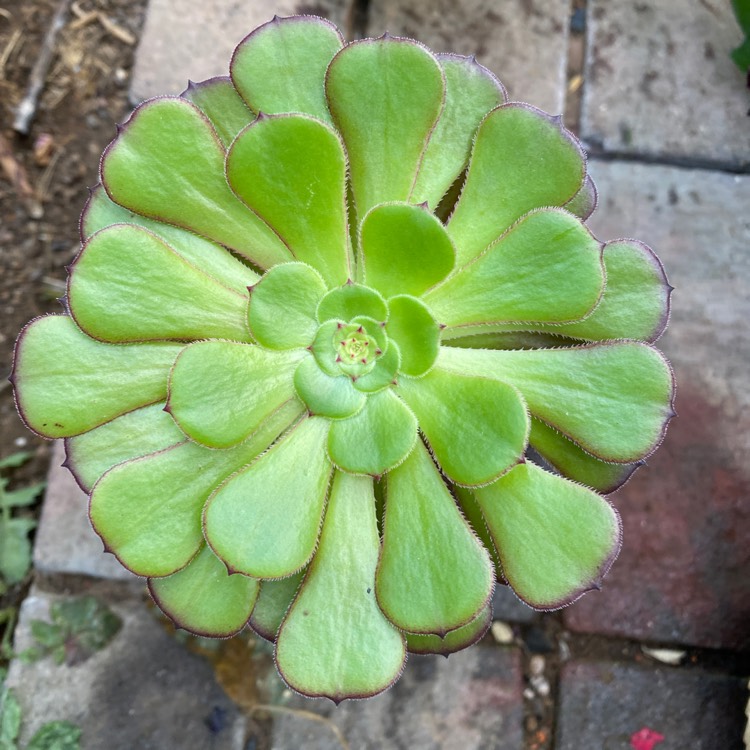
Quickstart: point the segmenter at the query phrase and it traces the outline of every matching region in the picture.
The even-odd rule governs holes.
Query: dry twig
[[[41,94],[53,56],[57,35],[64,25],[67,17],[69,0],[60,0],[51,24],[45,36],[41,51],[31,72],[29,86],[26,94],[18,106],[13,126],[14,130],[23,135],[27,135],[32,120],[36,112],[39,95]]]

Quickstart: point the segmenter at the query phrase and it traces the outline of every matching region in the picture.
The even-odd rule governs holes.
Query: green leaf
[[[444,72],[446,89],[444,108],[436,125],[430,136],[410,199],[413,203],[427,201],[431,209],[435,209],[452,184],[459,176],[468,162],[475,133],[481,121],[490,110],[506,101],[506,93],[502,85],[492,73],[477,62],[474,58],[451,54],[437,54],[436,57]]]
[[[237,259],[221,246],[187,230],[136,214],[118,205],[111,200],[101,184],[92,189],[81,216],[80,228],[82,241],[86,240],[99,230],[115,224],[132,224],[145,228],[162,239],[176,252],[193,265],[199,268],[225,286],[241,294],[245,294],[248,286],[255,284],[260,277],[246,265]]]
[[[107,546],[128,569],[141,576],[166,576],[185,566],[199,550],[203,541],[201,514],[204,505],[215,488],[226,478],[261,454],[300,414],[301,407],[295,399],[273,414],[250,439],[231,449],[218,451],[187,442],[147,456],[122,463],[107,472],[94,486],[90,507],[91,521]]]
[[[405,295],[399,295],[388,300],[390,315],[386,328],[388,336],[398,345],[401,356],[400,371],[409,376],[421,376],[431,368],[437,357],[440,344],[440,327],[425,304],[416,298]]]
[[[327,417],[331,419],[340,419],[349,417],[362,409],[365,403],[366,397],[355,388],[350,378],[344,375],[332,377],[321,370],[313,356],[308,356],[300,363],[294,375],[294,384],[298,396],[308,407],[312,415]]]
[[[743,32],[750,37],[750,3],[746,0],[732,0],[731,5],[738,23]]]
[[[68,304],[76,323],[88,334],[98,339],[115,343],[165,339],[191,340],[215,337],[241,341],[251,340],[246,323],[247,293],[242,295],[224,286],[184,259],[157,236],[142,228],[131,225],[117,225],[101,230],[88,240],[72,266],[68,286]]]
[[[595,209],[598,203],[598,193],[593,179],[587,174],[580,189],[573,198],[564,205],[565,209],[585,221],[589,218]]]
[[[390,621],[407,632],[443,635],[472,621],[487,604],[491,596],[494,582],[493,570],[488,554],[465,521],[424,446],[420,442],[402,465],[388,473],[387,478],[383,541],[376,582],[377,602]]]
[[[650,248],[635,240],[618,240],[605,244],[603,254],[607,283],[601,302],[585,320],[546,329],[561,335],[592,341],[625,338],[637,339],[649,342],[657,340],[666,327],[669,316],[670,288],[662,264]]]
[[[164,411],[164,401],[126,413],[90,431],[66,440],[66,460],[64,465],[71,471],[79,484],[86,492],[90,492],[97,480],[108,470],[119,463],[165,449],[185,441],[186,437],[169,414]]]
[[[388,307],[383,297],[376,291],[368,287],[353,283],[348,283],[331,291],[321,300],[317,312],[317,318],[322,323],[331,320],[349,321],[358,316],[365,316],[380,322],[387,320],[388,314]]]
[[[14,691],[3,686],[0,690],[0,750],[17,750],[16,740],[20,729],[21,721],[21,708]]]
[[[32,620],[30,625],[31,635],[37,643],[46,648],[53,648],[63,644],[68,634],[62,626],[40,620]]]
[[[270,415],[294,396],[293,372],[306,353],[302,350],[275,352],[252,345],[221,341],[204,341],[194,343],[184,349],[175,362],[169,378],[169,395],[167,407],[181,429],[191,438],[204,445],[214,448],[225,448],[239,443],[249,435]]]
[[[472,490],[453,483],[450,487],[461,511],[472,529],[490,555],[494,566],[497,581],[505,582],[497,552],[482,512]]]
[[[552,428],[535,418],[532,423],[529,441],[532,446],[550,465],[564,476],[589,487],[605,495],[613,492],[625,483],[642,462],[633,464],[611,463],[604,462],[587,453]]]
[[[354,416],[331,424],[328,440],[329,457],[338,468],[351,473],[379,476],[401,463],[411,451],[417,439],[417,421],[411,411],[389,388],[373,394],[367,398],[364,408]]]
[[[225,566],[205,544],[198,554],[181,570],[167,577],[149,579],[149,589],[156,603],[177,625],[192,633],[207,637],[229,637],[242,630],[249,618],[259,592],[259,582],[255,579],[240,575],[229,575]]]
[[[260,117],[238,135],[227,155],[227,178],[234,192],[275,230],[297,260],[310,264],[319,271],[329,286],[343,284],[352,276],[346,201],[346,159],[340,138],[334,130],[320,121],[307,116],[287,114]]]
[[[639,342],[622,341],[588,345],[574,348],[521,351],[470,350],[442,347],[439,362],[445,369],[500,379],[518,388],[528,405],[532,415],[554,427],[587,451],[606,461],[632,463],[650,455],[660,443],[673,412],[674,379],[668,363],[658,350]]]
[[[362,217],[373,207],[382,202],[408,200],[417,172],[426,141],[443,107],[444,83],[442,71],[436,59],[426,48],[410,40],[385,36],[378,39],[361,40],[347,45],[331,60],[326,79],[326,94],[333,119],[343,137],[349,159],[351,182],[358,217]]]
[[[256,28],[237,47],[230,65],[232,79],[238,91],[253,110],[269,114],[292,112],[306,113],[324,120],[330,119],[323,92],[323,85],[326,69],[333,56],[342,46],[344,40],[335,25],[321,18],[306,16],[283,18],[275,16],[273,20]]]
[[[70,665],[83,661],[97,651],[101,650],[115,637],[122,627],[122,619],[102,602],[90,595],[76,598],[54,601],[50,607],[50,615],[53,623],[62,628],[66,634],[65,643],[54,647],[50,653],[59,664],[65,661]]]
[[[338,377],[342,372],[337,362],[337,353],[334,338],[339,334],[341,322],[334,320],[329,320],[321,325],[318,330],[311,346],[311,350],[319,367],[323,372],[332,377]]]
[[[317,332],[316,308],[327,290],[321,275],[308,265],[301,263],[289,263],[276,266],[267,272],[252,290],[248,312],[249,327],[259,344],[269,349],[286,349],[309,346]]]
[[[79,727],[68,721],[54,721],[46,723],[34,734],[25,750],[80,750],[80,739],[83,732]]]
[[[369,697],[386,689],[399,677],[405,658],[404,637],[387,621],[378,607],[374,591],[379,542],[375,513],[375,503],[371,479],[336,472],[318,550],[297,596],[279,631],[276,650],[276,663],[283,678],[292,688],[308,696],[325,696],[338,703],[343,699]]]
[[[745,73],[750,69],[750,37],[743,40],[742,44],[737,47],[730,52],[730,56],[733,61],[742,72]]]
[[[362,223],[360,244],[366,282],[387,297],[399,294],[421,295],[432,286],[443,280],[454,267],[455,251],[442,223],[425,207],[399,203],[377,205],[366,215]]]
[[[227,183],[224,170],[225,151],[208,119],[190,102],[175,96],[148,100],[137,108],[116,139],[102,155],[101,180],[113,201],[137,213],[188,229],[235,250],[263,268],[292,259],[291,253],[273,231],[235,196]]]
[[[12,508],[15,507],[26,507],[33,504],[43,491],[47,482],[41,482],[12,491],[0,491],[0,507]]]
[[[518,103],[509,103],[492,110],[483,121],[477,133],[464,187],[447,228],[457,250],[457,266],[462,266],[478,255],[522,216],[535,208],[565,205],[581,188],[585,175],[585,161],[579,143],[562,125],[560,118],[554,118],[529,105]]]
[[[34,454],[32,451],[18,451],[1,459],[0,460],[0,470],[19,467],[31,459]]]
[[[397,373],[401,364],[401,357],[398,345],[391,340],[382,356],[378,358],[372,370],[356,378],[353,383],[354,387],[359,391],[366,393],[373,393],[381,390],[395,383]]]
[[[248,623],[255,632],[263,638],[271,642],[275,641],[280,625],[299,589],[305,571],[301,571],[286,578],[277,580],[263,580],[260,584],[260,593]]]
[[[475,618],[465,625],[446,634],[442,637],[438,635],[406,633],[407,648],[410,653],[421,654],[437,654],[445,656],[455,653],[477,643],[487,632],[492,622],[492,607],[488,604]]]
[[[504,574],[517,595],[533,607],[546,610],[556,609],[570,603],[592,588],[599,588],[601,580],[618,554],[621,540],[621,527],[619,517],[610,504],[594,492],[527,462],[518,466],[496,482],[475,492],[498,550]]]
[[[314,553],[331,472],[331,466],[324,449],[328,420],[312,417],[302,421],[287,435],[247,468],[232,477],[216,491],[207,504],[204,514],[205,536],[212,549],[225,563],[229,570],[260,578],[278,578],[290,575],[304,566]]]
[[[0,530],[0,575],[8,585],[13,585],[22,581],[30,569],[32,549],[28,536],[29,532],[36,526],[36,522],[30,519],[22,518],[13,518],[3,521]]]
[[[427,294],[425,300],[435,316],[444,324],[453,327],[475,324],[520,321],[562,322],[578,320],[590,313],[600,300],[605,281],[600,244],[577,217],[559,209],[542,209],[526,215],[484,252],[441,285]]]
[[[29,428],[45,437],[56,438],[76,435],[89,430],[133,409],[165,399],[168,372],[183,345],[176,343],[151,343],[114,345],[100,342],[87,337],[67,315],[49,315],[34,320],[23,329],[17,342],[12,378],[15,386],[19,412]]]
[[[524,401],[516,389],[498,380],[455,373],[437,367],[421,379],[402,378],[397,391],[412,409],[441,469],[450,480],[465,485],[481,485],[493,481],[521,460],[526,447],[529,430],[529,418]]]
[[[181,96],[196,105],[210,121],[225,148],[229,146],[238,133],[254,119],[255,115],[248,107],[233,85],[230,77],[215,77],[198,83],[191,82]]]

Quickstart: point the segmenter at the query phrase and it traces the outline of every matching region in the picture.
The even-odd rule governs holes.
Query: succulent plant
[[[621,521],[606,496],[624,482],[661,441],[672,412],[673,377],[666,359],[651,345],[666,327],[671,289],[653,251],[634,239],[600,243],[584,223],[597,201],[580,144],[557,118],[508,98],[499,80],[472,58],[432,52],[413,40],[386,36],[346,44],[335,25],[304,16],[269,21],[241,41],[231,61],[231,76],[191,84],[181,96],[150,99],[138,107],[101,158],[101,184],[94,188],[81,218],[82,250],[70,269],[65,313],[34,319],[19,336],[13,374],[19,411],[32,431],[66,441],[66,464],[90,496],[90,517],[107,550],[148,583],[155,602],[180,626],[195,633],[224,638],[249,625],[276,644],[276,663],[287,684],[303,694],[339,699],[375,695],[399,678],[407,652],[449,654],[476,642],[489,626],[494,584],[509,585],[524,602],[543,611],[565,606],[599,583],[621,548]]]

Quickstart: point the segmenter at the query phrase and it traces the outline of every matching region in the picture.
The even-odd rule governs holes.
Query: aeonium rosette
[[[67,465],[90,496],[90,519],[110,553],[148,582],[155,601],[176,623],[197,634],[226,637],[249,625],[275,643],[278,668],[288,684],[303,694],[341,698],[376,694],[398,678],[407,652],[450,653],[478,641],[491,621],[490,599],[497,580],[538,610],[562,607],[599,583],[620,549],[620,523],[605,495],[616,489],[659,444],[672,413],[673,377],[665,359],[652,345],[666,326],[670,290],[660,264],[648,247],[630,239],[601,244],[584,224],[597,199],[579,143],[555,118],[525,104],[507,103],[504,87],[473,58],[433,54],[415,41],[387,36],[345,44],[337,28],[320,18],[294,17],[261,25],[236,48],[230,76],[193,84],[179,97],[155,98],[139,106],[101,158],[101,179],[82,215],[83,248],[70,269],[66,314],[37,318],[19,336],[13,377],[20,412],[31,429],[48,438],[66,438]]]

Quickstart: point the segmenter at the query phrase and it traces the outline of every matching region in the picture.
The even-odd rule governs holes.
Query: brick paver
[[[631,750],[650,746],[636,743],[634,736],[647,734],[645,730],[664,738],[654,746],[656,750],[743,750],[744,704],[747,698],[745,683],[742,679],[693,670],[689,671],[629,664],[573,662],[563,668],[560,684],[560,699],[555,750]]]
[[[525,101],[555,114],[562,113],[564,104],[569,0],[510,0],[500,3],[488,0],[370,0],[368,34],[378,35],[387,30],[393,34],[417,38],[435,51],[477,55],[478,60],[496,74],[508,89],[511,99]]]
[[[339,26],[346,35],[351,33],[351,0],[273,0],[269,2],[238,2],[234,0],[149,0],[148,12],[136,57],[131,84],[131,97],[134,102],[162,94],[178,94],[186,88],[188,77],[197,82],[215,76],[228,76],[228,66],[234,47],[249,32],[275,15],[312,14],[327,17]]]
[[[644,0],[625,2],[591,0],[588,4],[588,41],[581,127],[584,141],[602,145],[608,151],[648,156],[712,161],[735,166],[750,166],[750,122],[747,116],[750,98],[746,88],[745,77],[728,57],[729,51],[741,42],[742,34],[733,16],[729,2],[721,0]]]
[[[335,709],[328,702],[296,700],[291,705],[326,716],[340,728],[353,750],[519,750],[523,749],[522,712],[522,683],[520,655],[516,649],[480,645],[445,658],[437,656],[411,656],[400,681],[388,692],[364,702],[345,702]],[[272,750],[330,750],[336,746],[330,728],[295,717],[285,716],[274,721]]]
[[[659,345],[671,359],[678,383],[676,406],[679,416],[672,423],[663,446],[630,483],[612,497],[624,521],[624,546],[600,593],[589,594],[565,612],[565,623],[576,630],[712,647],[750,648],[747,624],[750,607],[750,543],[749,471],[747,458],[750,442],[750,392],[747,387],[747,364],[750,360],[750,298],[746,292],[750,269],[750,176],[635,164],[594,162],[590,168],[605,198],[590,223],[601,240],[633,235],[651,244],[665,264],[671,282],[675,287],[670,327]]]
[[[77,593],[90,593],[108,604],[123,620],[123,628],[106,647],[81,663],[57,666],[49,657],[28,665],[16,660],[11,665],[7,683],[16,693],[22,708],[21,748],[44,721],[69,720],[82,729],[82,745],[85,750],[207,750],[245,750],[243,739],[245,719],[216,682],[209,661],[186,650],[157,619],[153,610],[147,607],[142,585],[99,583],[82,587]],[[30,630],[31,620],[48,620],[49,603],[62,597],[34,587],[23,604],[15,637],[16,650],[21,651],[34,645]],[[221,731],[211,731],[211,717],[222,716]]]

